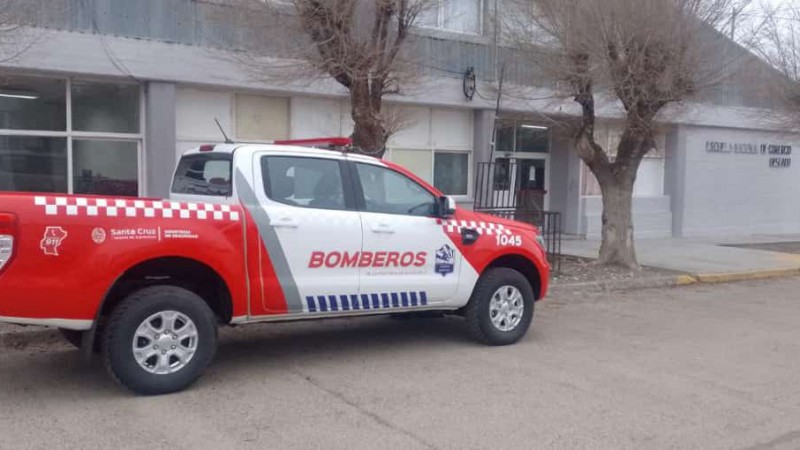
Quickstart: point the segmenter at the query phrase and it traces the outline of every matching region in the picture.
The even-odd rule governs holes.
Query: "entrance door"
[[[491,206],[495,208],[524,211],[543,211],[547,209],[548,203],[547,193],[549,184],[548,175],[548,155],[537,155],[515,158],[499,157],[495,159],[493,179],[493,202]]]
[[[518,210],[531,211],[544,211],[546,208],[545,202],[547,193],[546,186],[546,163],[545,159],[518,159],[517,169],[515,174],[518,188],[516,196],[516,207]]]

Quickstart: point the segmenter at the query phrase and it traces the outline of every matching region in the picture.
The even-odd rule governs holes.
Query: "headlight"
[[[544,238],[540,235],[537,234],[536,239],[536,241],[540,247],[543,251],[546,251],[546,246]]]

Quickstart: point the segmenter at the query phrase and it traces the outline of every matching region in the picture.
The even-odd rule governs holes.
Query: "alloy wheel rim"
[[[152,315],[145,319],[137,328],[132,341],[132,349],[135,360],[141,368],[150,373],[158,375],[168,375],[179,371],[188,365],[195,355],[198,345],[198,333],[196,325],[189,317],[182,313],[174,311],[163,311]]]
[[[489,313],[492,324],[497,330],[504,332],[510,332],[517,328],[521,321],[524,311],[524,299],[520,290],[513,286],[509,285],[505,285],[496,290],[492,296],[490,302]]]

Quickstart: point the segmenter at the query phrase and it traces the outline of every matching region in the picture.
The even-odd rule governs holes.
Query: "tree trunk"
[[[385,154],[386,132],[380,109],[380,99],[376,105],[365,82],[359,82],[351,88],[351,115],[354,122],[354,129],[352,137],[354,147],[361,153],[380,158]]]
[[[634,243],[634,229],[632,215],[633,181],[622,180],[617,177],[610,177],[607,181],[601,184],[603,204],[602,221],[602,242],[599,255],[598,264],[611,264],[633,269],[639,268],[637,261]]]

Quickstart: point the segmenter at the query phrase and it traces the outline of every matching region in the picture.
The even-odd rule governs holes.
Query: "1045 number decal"
[[[518,235],[496,235],[496,242],[498,246],[511,246],[518,247],[522,246],[522,237]]]

